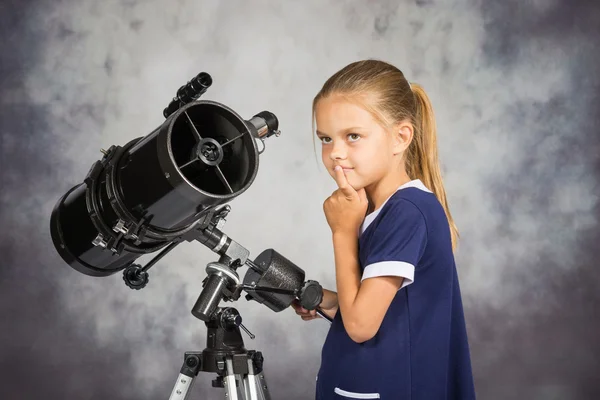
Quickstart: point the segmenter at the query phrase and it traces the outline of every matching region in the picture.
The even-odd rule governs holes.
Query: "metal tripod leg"
[[[185,400],[187,397],[192,385],[194,377],[189,377],[185,375],[180,373],[177,379],[177,381],[169,398],[169,400]]]
[[[232,358],[228,355],[226,358],[226,375],[224,380],[226,395],[226,400],[239,400],[239,396],[236,374],[234,373],[233,362]]]
[[[247,369],[248,373],[236,374],[234,370],[234,364],[232,356],[225,356],[225,375],[222,380],[225,391],[226,400],[271,400],[262,366],[263,360],[261,353],[252,351],[247,359]],[[186,400],[192,387],[193,382],[201,368],[202,352],[186,352],[183,364],[169,400]]]
[[[252,356],[248,357],[247,363],[248,367],[248,374],[235,374],[233,367],[233,360],[229,357],[226,358],[226,374],[225,378],[226,400],[271,400],[266,381],[262,368],[262,355],[254,353]],[[259,365],[256,364],[258,361]]]
[[[248,373],[242,380],[246,397],[246,399],[253,400],[271,400],[266,380],[264,374],[264,370],[260,366],[260,372],[256,373],[257,369],[252,358],[248,358]]]
[[[184,361],[181,370],[169,399],[170,400],[185,400],[187,397],[192,386],[194,379],[197,375],[200,367],[200,359],[201,353],[194,352],[185,353]]]

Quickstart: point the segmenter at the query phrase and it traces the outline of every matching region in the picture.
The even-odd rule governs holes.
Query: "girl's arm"
[[[319,307],[323,313],[327,315],[329,318],[333,319],[338,311],[338,298],[337,293],[323,288],[323,299]]]
[[[403,277],[387,276],[367,279],[361,283],[361,275],[358,254],[358,237],[357,233],[339,232],[333,232],[333,239],[334,254],[336,271],[337,293],[338,306],[340,310],[345,329],[352,340],[358,343],[364,342],[370,339],[376,334],[393,299],[402,284]]]

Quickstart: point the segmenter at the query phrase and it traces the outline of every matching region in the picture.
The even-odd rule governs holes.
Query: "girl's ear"
[[[403,153],[409,146],[413,138],[414,134],[414,129],[412,125],[409,121],[403,121],[395,125],[393,129],[393,136],[394,140],[393,145],[393,154],[395,155]]]

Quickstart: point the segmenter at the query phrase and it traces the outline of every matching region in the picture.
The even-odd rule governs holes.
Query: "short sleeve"
[[[427,231],[425,219],[420,210],[411,201],[400,199],[387,209],[376,226],[369,243],[362,280],[380,276],[399,276],[404,278],[402,288],[414,282],[415,268],[422,256],[427,242]]]

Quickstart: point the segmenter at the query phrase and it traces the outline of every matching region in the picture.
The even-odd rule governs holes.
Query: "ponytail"
[[[406,169],[408,174],[411,179],[420,179],[428,189],[432,191],[442,205],[449,223],[451,236],[452,248],[454,252],[458,243],[459,234],[449,209],[441,173],[438,157],[436,124],[435,117],[430,100],[422,86],[418,84],[412,83],[411,86],[415,101],[414,125],[415,133],[411,144],[407,152],[406,165]]]

